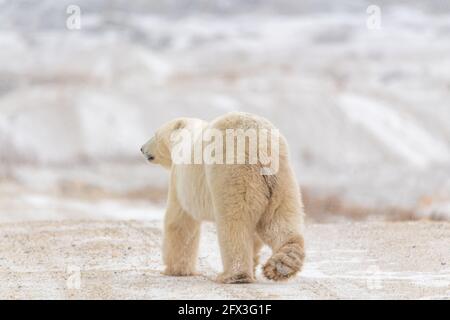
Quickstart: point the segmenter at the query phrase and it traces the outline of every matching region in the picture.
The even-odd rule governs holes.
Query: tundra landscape
[[[450,85],[450,5],[442,1],[379,1],[374,8],[371,1],[245,1],[140,1],[46,0],[37,2],[4,0],[0,2],[0,240],[0,298],[158,298],[313,299],[364,298],[401,299],[450,299]],[[140,153],[140,147],[162,123],[182,115],[210,120],[231,111],[251,112],[266,117],[285,135],[290,147],[291,161],[301,188],[306,214],[306,259],[304,269],[293,281],[280,284],[264,280],[258,270],[256,283],[239,287],[216,284],[213,277],[221,268],[215,228],[207,223],[203,229],[197,276],[192,278],[164,277],[160,250],[168,180],[168,172],[147,163]],[[69,6],[80,8],[80,24],[69,24],[78,12]],[[270,249],[263,249],[263,262],[270,256]]]

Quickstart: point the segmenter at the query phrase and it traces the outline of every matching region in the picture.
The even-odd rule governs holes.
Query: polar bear
[[[264,243],[272,249],[272,255],[263,267],[263,273],[266,278],[277,281],[290,278],[300,271],[305,255],[304,249],[303,228],[304,211],[299,187],[289,161],[287,144],[284,136],[278,135],[278,149],[275,153],[279,165],[274,172],[264,174],[262,161],[249,162],[250,146],[248,139],[244,141],[245,163],[199,163],[188,157],[192,162],[175,163],[174,158],[174,149],[181,132],[192,133],[190,141],[185,139],[184,145],[200,145],[202,151],[206,148],[203,133],[210,129],[223,134],[223,139],[230,130],[277,130],[270,122],[258,116],[246,113],[234,112],[222,116],[208,123],[202,120],[190,118],[180,118],[170,121],[157,130],[155,135],[140,149],[148,161],[170,170],[170,178],[167,207],[164,220],[163,261],[166,267],[164,274],[175,276],[188,276],[196,274],[196,259],[198,251],[201,221],[213,221],[216,225],[223,267],[223,271],[216,280],[222,283],[254,283],[259,251]],[[238,153],[233,145],[231,149],[227,146],[215,150],[216,156],[223,157],[232,154],[231,159],[236,159]],[[237,134],[231,141],[238,142]]]

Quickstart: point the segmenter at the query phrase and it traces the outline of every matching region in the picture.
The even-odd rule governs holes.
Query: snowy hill
[[[189,116],[210,119],[232,110],[252,112],[267,117],[279,127],[290,143],[293,161],[301,184],[316,197],[337,196],[352,204],[369,208],[398,208],[429,216],[450,217],[450,8],[439,1],[381,2],[382,22],[380,30],[370,30],[366,25],[368,1],[355,6],[351,0],[334,5],[332,1],[256,1],[235,2],[220,1],[214,6],[203,0],[194,5],[190,2],[154,1],[115,1],[79,1],[82,11],[81,30],[68,30],[65,25],[67,1],[42,1],[32,4],[19,1],[0,1],[0,146],[0,176],[36,190],[73,179],[108,189],[120,184],[123,189],[151,186],[164,188],[165,177],[162,171],[142,165],[138,149],[160,124],[176,116]],[[134,173],[132,183],[114,170],[88,169],[126,164]],[[81,172],[95,170],[95,179]]]

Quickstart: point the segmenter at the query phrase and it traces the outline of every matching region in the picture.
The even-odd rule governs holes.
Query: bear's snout
[[[145,147],[146,146],[142,146],[140,150],[143,155],[145,156],[148,161],[152,161],[156,158],[154,156],[146,152]]]

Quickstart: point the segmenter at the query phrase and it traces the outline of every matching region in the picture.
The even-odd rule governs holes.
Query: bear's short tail
[[[263,267],[263,273],[266,278],[271,280],[278,281],[286,280],[297,274],[301,270],[305,256],[304,249],[304,242],[302,236],[298,235],[291,238],[282,245],[269,259]]]

